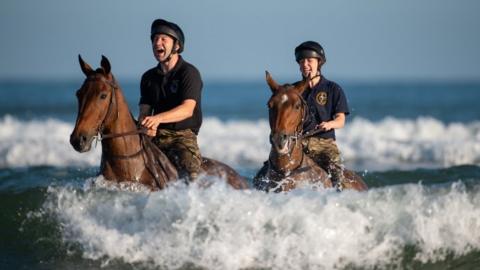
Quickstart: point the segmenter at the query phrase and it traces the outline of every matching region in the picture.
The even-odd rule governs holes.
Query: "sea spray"
[[[145,263],[174,269],[187,264],[214,269],[239,269],[249,267],[270,267],[276,269],[301,269],[308,268],[327,269],[340,268],[350,265],[367,267],[432,262],[444,260],[448,254],[458,257],[480,249],[480,191],[476,188],[467,191],[463,183],[455,182],[447,185],[427,186],[420,184],[408,184],[372,189],[367,192],[346,191],[341,193],[329,190],[315,191],[307,188],[284,194],[268,194],[254,190],[240,191],[234,190],[219,182],[206,189],[195,186],[175,185],[161,192],[132,192],[90,187],[80,190],[62,187],[49,188],[49,197],[43,208],[57,219],[65,242],[79,245],[83,256],[90,259],[121,260],[127,263]],[[405,250],[414,246],[415,254],[410,261],[405,262]]]

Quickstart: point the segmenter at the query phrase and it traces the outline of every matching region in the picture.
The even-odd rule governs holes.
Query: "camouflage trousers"
[[[159,129],[153,141],[167,156],[177,169],[180,177],[183,178],[188,178],[193,181],[198,175],[201,169],[202,160],[199,148],[197,142],[197,137],[195,133],[189,129],[176,131],[176,130]]]
[[[312,159],[321,167],[328,172],[331,177],[332,184],[337,187],[341,185],[343,180],[343,168],[344,168],[337,145],[336,146],[335,140],[315,137],[307,137],[302,142],[303,148],[305,153]]]

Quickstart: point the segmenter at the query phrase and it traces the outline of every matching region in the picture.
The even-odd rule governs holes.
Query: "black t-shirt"
[[[180,105],[185,99],[192,99],[196,101],[196,105],[192,116],[179,122],[171,123],[161,123],[158,128],[162,129],[179,130],[189,129],[198,134],[202,122],[201,99],[201,92],[203,85],[199,71],[192,65],[180,57],[174,68],[166,74],[162,72],[160,65],[145,72],[142,77],[140,89],[141,95],[139,104],[146,104],[151,106],[153,110],[153,114],[157,114],[163,112],[168,111]]]
[[[335,114],[340,113],[345,113],[345,115],[349,115],[349,110],[347,100],[343,90],[339,85],[334,82],[330,81],[322,76],[320,82],[312,89],[309,88],[304,91],[302,95],[306,102],[309,108],[309,116],[304,124],[304,132],[306,132],[315,129],[315,126],[323,122],[330,121],[334,119]],[[323,138],[331,138],[335,139],[335,132],[333,128],[332,130],[318,133],[316,136]]]

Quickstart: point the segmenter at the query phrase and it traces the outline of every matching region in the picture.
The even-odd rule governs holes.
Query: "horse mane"
[[[98,74],[107,75],[105,70],[101,67],[100,67],[95,70],[95,74]]]
[[[286,83],[287,84],[283,84],[282,87],[286,89],[284,90],[288,90],[294,87],[295,87],[295,85]]]

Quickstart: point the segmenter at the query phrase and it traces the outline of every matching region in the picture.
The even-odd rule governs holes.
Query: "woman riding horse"
[[[303,133],[303,128],[305,123],[310,116],[308,106],[302,95],[308,86],[309,79],[305,78],[304,80],[293,85],[288,84],[282,85],[278,85],[272,78],[268,72],[266,72],[266,80],[272,92],[272,96],[268,102],[269,114],[269,120],[271,131],[270,141],[272,146],[268,160],[263,167],[254,178],[253,183],[256,188],[261,190],[278,192],[287,191],[306,184],[320,184],[326,188],[334,187],[338,188],[324,169],[323,169],[304,152],[302,142],[307,138],[316,132]],[[349,189],[366,190],[367,186],[358,175],[348,170],[343,170],[344,181],[342,181],[342,188]]]

